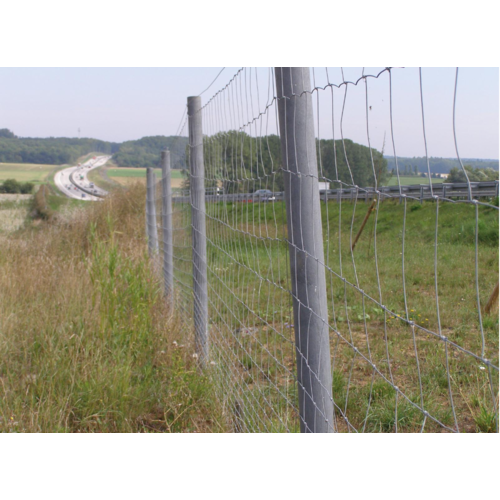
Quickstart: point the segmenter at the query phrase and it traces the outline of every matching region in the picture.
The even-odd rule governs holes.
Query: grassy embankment
[[[475,206],[440,202],[438,225],[437,280],[439,298],[439,316],[435,297],[434,246],[436,207],[434,202],[408,202],[405,232],[405,268],[403,274],[402,255],[404,205],[389,200],[381,204],[378,216],[376,243],[380,290],[378,286],[374,248],[374,214],[370,219],[353,253],[349,244],[354,204],[343,202],[340,215],[338,203],[322,204],[326,255],[330,334],[333,371],[333,392],[338,413],[344,411],[353,427],[370,431],[394,431],[397,418],[398,431],[420,431],[425,416],[395,391],[360,355],[372,360],[384,375],[418,406],[422,406],[445,426],[454,427],[453,406],[460,431],[493,431],[495,427],[495,403],[498,409],[498,372],[492,369],[493,397],[488,377],[488,369],[473,357],[448,344],[429,332],[439,332],[439,318],[442,335],[480,357],[482,338],[476,300],[475,271]],[[285,243],[286,223],[283,202],[271,204],[209,204],[207,222],[210,314],[215,353],[220,348],[220,360],[233,375],[231,386],[247,404],[247,428],[283,430],[282,422],[298,423],[292,408],[284,402],[284,397],[296,402],[296,386],[294,379],[293,317],[289,292],[288,249]],[[498,209],[479,207],[478,279],[481,308],[485,305],[498,280]],[[498,311],[482,316],[485,357],[498,367]],[[180,250],[189,238],[188,220],[179,220],[183,212],[176,209],[176,227],[186,227],[186,235],[176,230],[177,272],[179,281],[190,275],[188,246],[184,262]],[[354,213],[353,238],[358,231],[368,206],[359,202]],[[425,431],[441,431],[441,426],[427,417]],[[395,314],[386,314],[369,296],[378,300],[381,293],[383,303]],[[358,282],[364,296],[336,275],[344,276],[350,284]],[[427,330],[409,327],[400,317],[409,319]],[[241,328],[250,329],[250,334],[241,335]],[[339,418],[340,430],[347,429]]]
[[[168,310],[145,253],[144,228],[144,187],[135,186],[126,191],[120,190],[101,203],[87,204],[84,209],[27,226],[16,232],[0,236],[0,431],[40,432],[95,432],[218,431],[223,430],[219,407],[207,380],[198,374],[192,356],[191,337],[173,311]]]
[[[146,168],[121,168],[117,167],[111,168],[112,167],[106,169],[106,173],[111,179],[116,181],[123,185],[127,185],[138,181],[139,180],[145,183],[146,175]],[[178,170],[171,170],[171,186],[174,188],[180,187],[183,179],[181,172]],[[161,179],[161,169],[155,169],[155,172],[157,179]]]
[[[422,184],[424,185],[428,185],[428,178],[413,176],[400,176],[399,181],[401,185],[418,185]],[[394,186],[398,185],[398,179],[396,175],[394,175],[389,179],[388,186]],[[446,180],[439,178],[430,178],[433,184],[442,183]]]

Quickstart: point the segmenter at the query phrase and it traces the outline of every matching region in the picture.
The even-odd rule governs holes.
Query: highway
[[[91,170],[101,167],[112,157],[107,155],[105,156],[98,156],[91,159],[79,166],[69,167],[56,173],[54,177],[55,184],[62,193],[71,198],[80,199],[86,201],[100,201],[108,192],[96,186],[91,187],[92,182],[88,180],[87,175]]]

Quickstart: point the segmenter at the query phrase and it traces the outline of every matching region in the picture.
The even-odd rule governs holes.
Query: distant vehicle
[[[83,192],[81,196],[83,197],[81,198],[83,198],[87,197],[86,196],[85,192],[84,194]]]
[[[261,189],[254,192],[253,195],[254,200],[259,201],[275,201],[275,197],[273,192],[269,190],[265,189]]]
[[[94,186],[95,188],[94,183],[90,183],[89,186],[90,188],[94,188]]]

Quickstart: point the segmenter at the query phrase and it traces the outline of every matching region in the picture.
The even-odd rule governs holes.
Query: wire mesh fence
[[[196,337],[197,353],[204,370],[210,373],[228,417],[236,432],[498,432],[498,315],[492,305],[498,298],[498,182],[471,183],[460,156],[455,126],[459,73],[457,69],[452,100],[453,119],[450,125],[464,181],[461,185],[432,185],[430,166],[421,186],[405,186],[398,163],[395,114],[393,75],[406,69],[386,68],[348,80],[343,70],[296,68],[243,68],[202,106],[199,98],[191,98],[188,111],[190,176],[185,180],[185,193],[167,193],[160,182],[148,190],[147,225],[150,252],[158,236],[165,283],[172,273],[172,299]],[[425,78],[418,72],[419,139],[428,160],[425,108]],[[385,120],[395,164],[392,187],[388,187],[390,176],[378,125]],[[363,146],[347,138],[355,128],[364,132]],[[171,254],[173,271],[165,271],[165,252]],[[165,196],[170,197],[171,209],[166,209]]]

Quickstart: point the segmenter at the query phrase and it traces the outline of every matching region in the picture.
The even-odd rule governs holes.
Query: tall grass
[[[80,432],[219,431],[224,429],[221,413],[208,380],[198,373],[192,357],[191,335],[174,311],[168,309],[145,252],[143,202],[145,194],[143,186],[134,186],[125,192],[119,191],[102,203],[95,203],[67,218],[53,218],[34,227],[28,227],[0,241],[0,431],[41,432]]]

